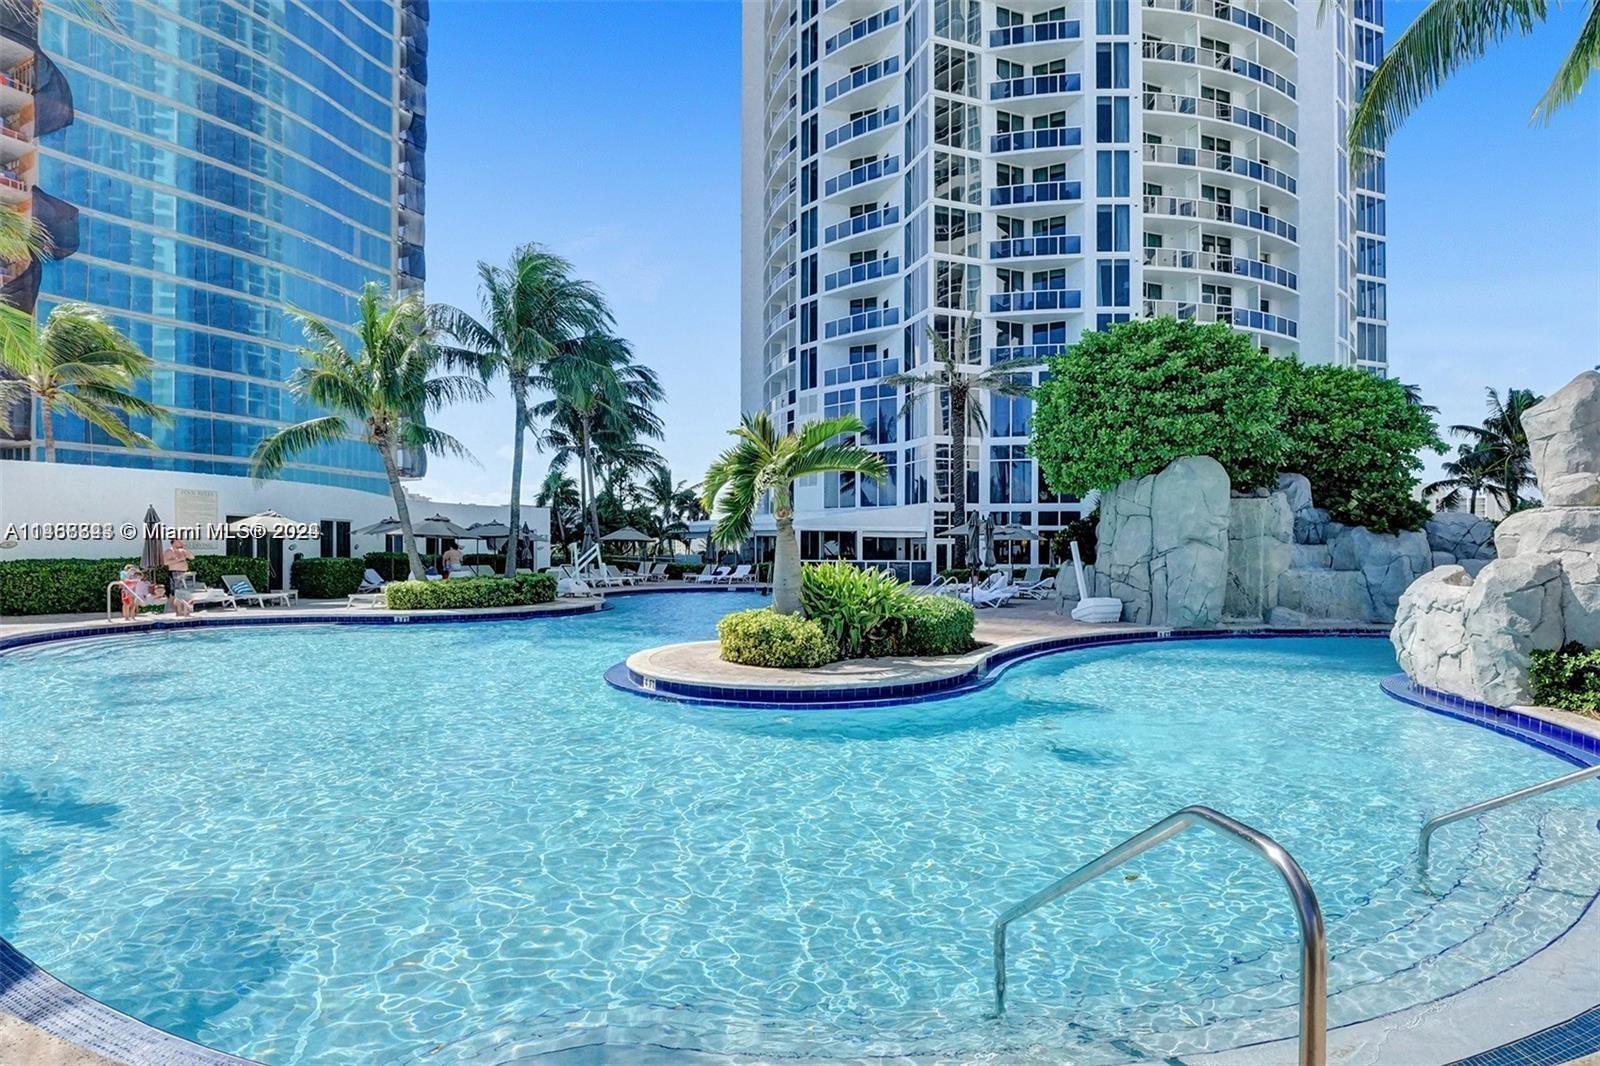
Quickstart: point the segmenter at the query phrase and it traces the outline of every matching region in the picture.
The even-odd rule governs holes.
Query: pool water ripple
[[[601,672],[640,647],[711,635],[716,618],[755,596],[623,596],[601,615],[447,626],[237,628],[46,645],[0,656],[0,933],[67,982],[170,1031],[267,1062],[497,1061],[585,1044],[798,1058],[1017,1056],[1092,1064],[1234,1045],[1293,1033],[1298,949],[1281,882],[1226,841],[1191,833],[1013,927],[1008,1016],[990,1018],[989,928],[998,911],[1177,807],[1205,802],[1275,835],[1311,874],[1329,922],[1331,1021],[1343,1023],[1425,1002],[1503,970],[1556,938],[1587,906],[1598,873],[1595,790],[1569,790],[1444,831],[1427,892],[1414,875],[1415,832],[1426,815],[1562,772],[1558,759],[1503,736],[1387,699],[1376,684],[1394,665],[1385,641],[1351,639],[1232,640],[1106,647],[1016,664],[994,686],[958,699],[867,710],[738,712],[643,700],[606,687]]]

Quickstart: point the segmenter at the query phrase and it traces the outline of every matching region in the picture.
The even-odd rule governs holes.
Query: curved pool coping
[[[1562,949],[1573,955],[1574,932],[1582,931],[1581,965],[1587,967],[1600,940],[1600,909],[1593,906],[1600,894],[1590,899],[1578,919],[1543,947],[1494,974],[1431,1001],[1330,1029],[1330,1041],[1382,1026],[1383,1040],[1399,1032],[1415,1038],[1416,1023],[1440,1008],[1491,986],[1503,1001],[1506,982],[1516,982],[1513,994],[1530,1013],[1535,1007],[1574,1013],[1529,1022],[1535,1030],[1508,1042],[1498,1034],[1487,1045],[1467,1051],[1463,1063],[1558,1063],[1600,1049],[1600,1006],[1586,980],[1581,995],[1551,1000],[1547,964]],[[117,1061],[164,1066],[250,1066],[252,1061],[196,1043],[134,1018],[62,982],[0,937],[0,1010],[79,1047]],[[1368,629],[1323,629],[1151,630],[1052,638],[996,649],[958,679],[961,685],[926,688],[906,694],[880,694],[837,702],[758,702],[723,698],[698,699],[683,693],[652,691],[628,683],[626,662],[614,665],[604,676],[615,688],[673,702],[770,709],[859,707],[950,698],[990,686],[1012,665],[1048,655],[1094,647],[1179,640],[1336,636],[1378,637],[1384,634]],[[1501,708],[1419,686],[1400,672],[1380,681],[1381,691],[1399,702],[1484,727],[1583,767],[1600,761],[1600,722],[1591,730],[1523,709]],[[110,623],[23,634],[0,640],[0,654],[25,646],[119,634],[238,625],[329,624],[401,624],[491,621],[581,615],[602,610],[602,601],[577,606],[496,612],[412,612],[387,616],[317,615],[200,618],[137,627]],[[1167,1061],[1243,1066],[1279,1061],[1291,1039],[1242,1045]]]

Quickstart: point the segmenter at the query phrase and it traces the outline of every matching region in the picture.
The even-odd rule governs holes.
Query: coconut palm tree
[[[50,246],[47,235],[31,215],[11,208],[0,208],[0,262],[15,262],[46,253]]]
[[[966,443],[968,432],[979,435],[986,431],[987,417],[981,400],[985,393],[1010,397],[1028,396],[1033,390],[1031,378],[1026,372],[1042,362],[1034,359],[1012,359],[986,367],[966,361],[977,322],[975,316],[964,319],[957,331],[954,345],[930,326],[927,333],[933,349],[933,359],[926,367],[887,376],[880,383],[908,390],[904,409],[909,411],[926,396],[947,407],[950,444],[950,494],[954,527],[965,523],[967,514]],[[965,567],[966,538],[956,535],[953,540],[955,568]]]
[[[355,437],[378,450],[388,481],[413,579],[426,572],[418,550],[404,490],[400,480],[399,449],[421,449],[429,453],[472,458],[458,439],[425,424],[425,417],[451,403],[483,400],[488,391],[478,376],[434,374],[447,358],[434,343],[428,313],[419,295],[390,298],[377,283],[367,283],[358,300],[358,320],[350,327],[358,343],[353,353],[332,326],[316,317],[296,312],[308,342],[298,353],[305,362],[289,379],[289,392],[331,413],[282,428],[261,441],[253,456],[253,475],[259,479],[275,476],[293,457]]]
[[[687,522],[694,519],[700,509],[697,490],[684,481],[675,481],[671,469],[664,464],[659,464],[650,469],[641,486],[645,503],[653,513],[656,536],[662,540],[671,539],[686,540],[688,533]]]
[[[535,502],[536,506],[548,508],[555,528],[556,543],[565,544],[569,533],[579,521],[580,501],[576,483],[567,475],[564,464],[552,463],[539,487]]]
[[[1508,513],[1516,511],[1523,501],[1522,490],[1535,484],[1529,447],[1522,421],[1523,414],[1543,399],[1530,390],[1508,388],[1503,401],[1495,388],[1486,388],[1488,415],[1480,425],[1454,425],[1449,428],[1453,435],[1468,438],[1474,448],[1482,450],[1491,478],[1486,488],[1503,506]]]
[[[135,394],[136,383],[152,376],[155,362],[115,328],[95,308],[76,303],[57,304],[41,326],[32,315],[0,301],[0,408],[30,397],[37,400],[42,413],[44,461],[55,462],[54,416],[59,413],[77,416],[127,447],[154,447],[152,440],[128,427],[126,416],[145,417],[164,424],[172,420],[167,410]]]
[[[600,537],[596,476],[607,456],[623,454],[647,439],[660,439],[663,425],[653,406],[665,396],[653,369],[634,362],[631,347],[622,339],[598,332],[563,342],[539,374],[538,385],[553,395],[533,407],[534,416],[549,421],[540,443],[556,450],[558,456],[574,456],[579,463],[578,485],[584,516],[584,546],[586,550]]]
[[[1387,52],[1371,75],[1349,122],[1348,137],[1352,158],[1358,158],[1364,148],[1383,146],[1408,116],[1429,95],[1462,68],[1483,56],[1490,48],[1510,38],[1527,35],[1546,20],[1551,6],[1547,0],[1431,0],[1406,30],[1389,44]],[[1577,39],[1534,109],[1533,119],[1544,122],[1576,98],[1600,60],[1600,2],[1589,0],[1587,14]],[[1325,13],[1329,0],[1322,0]]]
[[[711,540],[724,547],[735,547],[750,536],[758,506],[769,492],[777,529],[774,562],[773,611],[782,614],[799,612],[801,568],[798,539],[794,526],[793,481],[810,474],[853,472],[880,482],[888,476],[882,456],[839,438],[857,436],[865,431],[865,425],[855,414],[808,422],[789,434],[781,436],[767,412],[761,411],[743,417],[739,427],[729,432],[738,440],[711,465],[702,484],[701,502],[707,512],[716,516]]]
[[[532,394],[546,365],[564,342],[610,328],[611,316],[599,291],[587,282],[573,278],[569,262],[532,244],[517,249],[503,268],[480,262],[478,267],[482,320],[447,305],[432,309],[435,323],[461,345],[448,353],[455,365],[475,367],[486,381],[502,376],[507,382],[513,403],[513,455],[511,467],[510,525],[520,529],[525,434],[531,427]],[[503,572],[513,576],[518,566],[518,537],[508,538]]]
[[[1466,512],[1476,514],[1476,501],[1479,495],[1490,491],[1495,482],[1493,462],[1487,451],[1478,445],[1464,443],[1458,446],[1456,457],[1443,463],[1441,467],[1446,476],[1425,486],[1423,490],[1425,497],[1433,499],[1438,510],[1454,510],[1459,507],[1463,491],[1469,494]]]

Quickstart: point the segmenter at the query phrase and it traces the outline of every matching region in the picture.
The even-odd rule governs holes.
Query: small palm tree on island
[[[880,482],[887,478],[887,469],[882,457],[855,444],[836,439],[864,433],[866,425],[855,415],[811,421],[788,435],[780,435],[769,415],[764,411],[744,416],[739,427],[729,432],[739,440],[710,466],[703,483],[701,502],[707,513],[716,516],[711,533],[714,544],[734,548],[750,536],[759,504],[769,493],[777,529],[773,573],[773,611],[782,615],[800,612],[801,565],[798,538],[794,525],[793,482],[807,475],[829,473],[856,473]]]
[[[172,421],[166,409],[134,393],[137,382],[151,377],[155,362],[90,306],[74,303],[58,304],[40,326],[30,313],[0,302],[0,368],[7,376],[0,380],[0,408],[29,397],[37,398],[42,414],[43,461],[55,462],[54,414],[78,416],[127,447],[154,447],[152,440],[128,426],[126,416],[144,417],[165,425]]]
[[[375,283],[368,283],[358,299],[358,321],[351,327],[359,346],[352,353],[329,323],[304,313],[292,312],[302,324],[308,344],[298,352],[306,363],[289,378],[288,389],[295,396],[331,413],[282,428],[261,441],[254,453],[252,473],[259,479],[274,476],[296,456],[355,437],[376,448],[387,477],[412,577],[420,578],[424,572],[400,475],[400,450],[406,448],[470,459],[470,453],[456,438],[425,424],[426,416],[453,402],[482,400],[488,391],[478,376],[434,374],[446,358],[434,344],[426,308],[417,294],[394,300]]]
[[[982,400],[984,393],[1009,397],[1030,396],[1033,386],[1027,371],[1043,363],[1036,359],[1010,359],[986,367],[967,361],[976,320],[969,316],[957,330],[954,345],[930,326],[927,333],[934,352],[929,366],[884,377],[883,385],[908,389],[904,410],[910,411],[923,397],[947,398],[950,436],[949,491],[952,507],[952,530],[957,530],[967,520],[966,440],[969,432],[981,436],[988,427]],[[958,569],[965,567],[966,539],[957,531],[953,537],[953,565]]]

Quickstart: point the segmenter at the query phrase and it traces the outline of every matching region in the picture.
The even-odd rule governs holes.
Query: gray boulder
[[[1463,512],[1441,512],[1430,518],[1424,526],[1424,532],[1433,550],[1454,556],[1456,560],[1469,559],[1493,559],[1496,555],[1494,540],[1495,529],[1492,524],[1474,515]]]
[[[1431,567],[1436,568],[1449,565],[1457,565],[1457,559],[1452,553],[1434,550],[1431,554]]]
[[[1600,372],[1586,371],[1522,415],[1522,425],[1526,433],[1536,479],[1546,507],[1600,507]]]
[[[1362,622],[1368,621],[1369,599],[1365,578],[1360,571],[1337,571],[1329,569],[1290,569],[1280,576],[1278,583],[1278,606],[1298,616],[1325,621]],[[1290,617],[1287,613],[1281,616],[1268,614],[1277,624],[1289,624],[1277,619]]]
[[[1331,567],[1331,552],[1327,544],[1310,544],[1296,542],[1292,548],[1290,568],[1299,569],[1307,569],[1312,568],[1327,569]]]
[[[1278,601],[1278,584],[1281,575],[1290,568],[1294,546],[1293,529],[1294,517],[1288,495],[1279,490],[1262,497],[1237,497],[1232,500],[1228,533],[1228,559],[1225,610],[1228,617],[1261,620]]]
[[[1529,703],[1533,699],[1527,672],[1531,651],[1559,648],[1566,636],[1562,620],[1562,566],[1557,557],[1530,552],[1514,558],[1497,560],[1487,565],[1474,580],[1463,603],[1463,630],[1465,642],[1471,646],[1470,687],[1480,700],[1502,707]]]
[[[1298,517],[1304,512],[1313,508],[1312,490],[1309,481],[1305,476],[1295,473],[1279,473],[1275,490],[1283,494],[1293,516]]]
[[[1202,456],[1179,458],[1155,475],[1125,481],[1102,497],[1094,594],[1119,598],[1127,605],[1123,618],[1133,622],[1179,628],[1211,626],[1221,619],[1225,600],[1230,512],[1230,485],[1225,469],[1212,458]]]
[[[1426,535],[1420,532],[1405,532],[1397,534],[1376,534],[1362,527],[1340,527],[1330,541],[1332,566],[1337,571],[1359,571],[1366,582],[1367,606],[1363,616],[1368,622],[1394,622],[1397,604],[1404,590],[1421,575],[1432,569],[1432,552]]]
[[[1473,578],[1461,566],[1446,566],[1431,571],[1409,586],[1397,604],[1396,623],[1390,635],[1400,666],[1413,681],[1433,689],[1481,698],[1474,685],[1474,662],[1465,631],[1465,603],[1472,586]]]
[[[1516,513],[1502,521],[1496,533],[1496,543],[1503,558],[1534,554],[1554,557],[1561,562],[1563,592],[1561,608],[1568,639],[1590,647],[1600,647],[1600,507],[1554,507],[1546,506]]]

